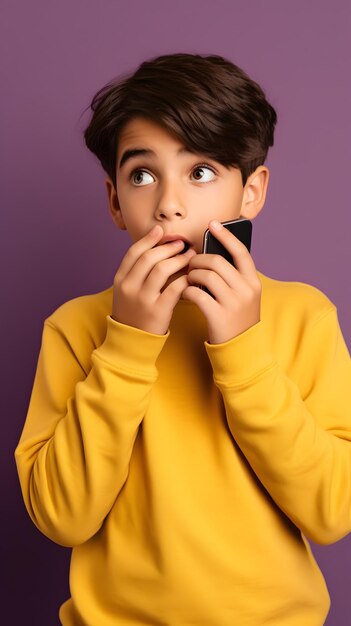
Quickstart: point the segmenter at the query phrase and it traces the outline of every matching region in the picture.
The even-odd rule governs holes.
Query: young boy
[[[59,616],[63,626],[171,625],[228,626],[315,626],[323,624],[331,606],[327,587],[307,540],[330,545],[351,531],[351,360],[338,321],[336,306],[323,292],[308,284],[275,280],[258,271],[246,247],[217,222],[244,217],[253,220],[264,204],[270,171],[263,165],[273,138],[276,114],[260,87],[239,68],[220,56],[173,54],[144,62],[135,73],[101,89],[92,100],[93,115],[85,134],[87,146],[99,158],[108,176],[106,183],[110,213],[117,227],[127,230],[133,242],[118,268],[112,287],[97,294],[78,297],[63,304],[45,320],[40,354],[26,422],[15,455],[24,501],[30,517],[39,530],[56,543],[73,548],[70,575],[70,598],[60,607]],[[232,255],[235,267],[218,255],[202,254],[202,238],[207,226]]]

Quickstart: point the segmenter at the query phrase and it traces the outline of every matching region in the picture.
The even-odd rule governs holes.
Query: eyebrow
[[[146,156],[156,156],[156,154],[153,150],[149,149],[141,148],[135,148],[131,149],[128,149],[123,152],[119,165],[119,170],[123,167],[126,162],[141,155]],[[196,154],[195,152],[183,147],[178,150],[178,154]]]

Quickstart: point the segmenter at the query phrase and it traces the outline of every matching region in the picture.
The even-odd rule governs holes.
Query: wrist
[[[154,335],[163,336],[168,333],[168,328],[161,328],[154,324],[147,324],[140,322],[128,320],[123,321],[112,314],[110,316],[112,320],[127,327],[134,328],[143,332]]]

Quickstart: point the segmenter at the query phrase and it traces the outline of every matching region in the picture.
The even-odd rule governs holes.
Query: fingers
[[[220,304],[224,304],[230,297],[233,292],[233,290],[216,272],[201,269],[197,270],[192,270],[188,275],[188,285],[197,287],[200,285],[206,287],[212,295],[215,300]],[[250,293],[250,287],[248,287],[246,292]],[[205,293],[202,290],[198,289],[201,293]]]
[[[159,298],[159,303],[161,307],[166,309],[173,310],[180,298],[185,289],[188,287],[187,275],[185,273],[179,277],[174,279],[164,290]]]
[[[220,311],[220,306],[216,300],[212,296],[208,294],[204,291],[195,286],[188,284],[182,293],[182,297],[186,300],[190,301],[197,305],[200,310],[206,318],[212,314],[216,317]]]
[[[161,239],[163,235],[163,228],[159,225],[157,225],[152,229],[142,238],[133,244],[128,250],[121,262],[117,273],[119,280],[123,280],[143,253],[155,246]]]
[[[192,249],[188,249],[185,253],[168,258],[156,263],[145,281],[145,288],[151,292],[156,293],[160,293],[167,280],[179,271],[187,266],[191,258],[196,255],[195,251]]]
[[[153,279],[146,287],[152,286],[155,282],[155,274],[160,280],[155,283],[161,287],[164,283],[168,276],[187,264],[191,254],[178,255],[184,247],[183,241],[173,241],[162,245],[145,249],[145,244],[141,249],[145,250],[135,261],[131,268],[123,275],[123,270],[129,265],[125,265],[122,271],[118,270],[116,278],[119,283],[127,281],[134,291],[141,288],[146,282],[150,272],[155,269],[157,273],[153,274]],[[168,264],[164,265],[162,262],[173,257],[173,261],[169,266],[169,270],[167,274]],[[163,277],[164,282],[161,282]]]
[[[145,282],[148,283],[148,278],[150,274],[162,275],[168,277],[172,272],[165,274],[163,269],[168,267],[178,269],[183,266],[184,258],[189,258],[184,254],[179,254],[184,247],[184,243],[170,242],[149,250],[142,255],[135,264],[129,274],[130,278],[135,282],[141,284]],[[167,259],[171,261],[171,263],[166,263]]]
[[[196,287],[205,286],[219,303],[223,303],[229,298],[231,293],[246,299],[250,299],[254,293],[262,288],[261,283],[257,274],[249,280],[241,274],[224,259],[218,255],[209,255],[198,255],[189,261],[188,280],[189,284]]]
[[[213,275],[214,279],[216,275],[220,277],[233,289],[238,286],[238,280],[241,280],[237,270],[225,259],[221,256],[217,254],[209,254],[199,254],[193,259],[189,265],[189,277],[192,283],[196,284],[196,276],[203,278],[204,276],[206,279],[206,274]],[[195,274],[195,271],[199,271],[204,270],[204,274]],[[199,284],[204,285],[208,287],[207,283],[199,280]]]
[[[188,265],[190,258],[196,254],[192,248],[180,255],[185,243],[181,241],[172,241],[158,246],[157,243],[163,235],[163,231],[161,227],[159,233],[151,231],[143,238],[137,241],[129,250],[125,256],[115,276],[114,282],[116,293],[118,293],[119,309],[121,309],[122,303],[139,302],[141,307],[147,308],[156,304],[160,296],[170,283],[175,281],[178,277],[178,273],[186,273],[185,269]],[[180,297],[182,291],[188,283],[183,284],[184,278],[182,283],[179,282],[165,295],[164,302],[175,302],[174,298]]]

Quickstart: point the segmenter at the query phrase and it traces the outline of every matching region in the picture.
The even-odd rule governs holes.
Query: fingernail
[[[220,230],[222,228],[222,224],[217,220],[212,220],[210,223],[212,227],[216,230]]]

